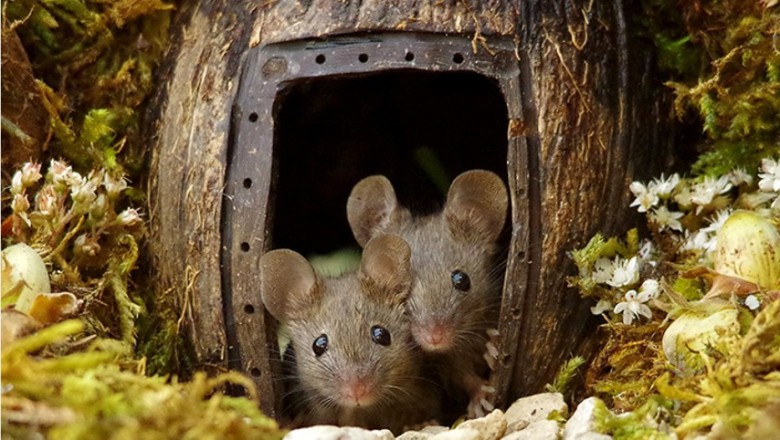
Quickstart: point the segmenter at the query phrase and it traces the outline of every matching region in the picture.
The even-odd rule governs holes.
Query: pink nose
[[[363,405],[368,404],[371,400],[371,395],[372,389],[369,378],[351,378],[344,381],[342,390],[343,394],[347,400],[357,405]]]
[[[445,350],[449,347],[451,340],[451,332],[449,327],[438,323],[417,327],[413,329],[415,336],[422,348],[431,351]]]

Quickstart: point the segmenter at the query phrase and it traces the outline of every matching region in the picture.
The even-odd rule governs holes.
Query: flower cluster
[[[45,178],[41,173],[41,165],[37,163],[27,163],[13,175],[10,190],[13,199],[11,205],[13,213],[10,220],[11,232],[16,241],[41,244],[53,251],[71,245],[72,255],[78,257],[95,257],[101,252],[101,238],[120,229],[136,227],[142,223],[138,209],[128,208],[116,214],[115,210],[121,194],[128,186],[123,176],[115,176],[105,170],[94,170],[84,177],[63,161],[51,160]]]
[[[739,208],[754,210],[766,216],[778,215],[780,211],[780,160],[766,158],[762,160],[757,179],[743,168],[737,168],[724,175],[693,178],[684,178],[677,174],[666,177],[664,175],[646,184],[637,181],[632,183],[629,188],[635,198],[629,206],[637,208],[639,213],[646,213],[649,226],[655,231],[672,237],[678,251],[689,251],[704,256],[714,251],[717,245],[716,235],[722,224],[734,210]]]
[[[598,284],[609,286],[610,298],[601,298],[595,306],[591,307],[591,312],[596,315],[611,311],[616,315],[622,315],[622,319],[625,324],[630,324],[641,316],[652,319],[652,313],[647,303],[659,295],[660,290],[658,281],[651,278],[646,279],[639,286],[640,274],[640,267],[645,264],[652,263],[648,257],[651,248],[649,241],[647,246],[643,247],[639,254],[630,258],[624,258],[617,256],[611,259],[603,257],[598,259],[594,264],[591,279]]]

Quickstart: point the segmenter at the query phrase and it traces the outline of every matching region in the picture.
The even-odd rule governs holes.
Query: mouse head
[[[503,229],[508,207],[508,197],[505,185],[495,173],[482,170],[473,170],[461,174],[452,183],[442,212],[434,216],[412,219],[407,210],[399,206],[392,185],[383,176],[372,176],[362,180],[354,187],[347,206],[349,223],[358,242],[362,243],[375,234],[385,232],[396,232],[408,241],[413,251],[412,260],[415,272],[415,281],[407,306],[415,339],[424,350],[438,352],[449,351],[472,335],[482,331],[489,323],[490,315],[488,311],[496,308],[496,282],[498,278],[495,256],[498,247],[496,242]]]
[[[505,185],[497,175],[489,171],[481,170],[471,170],[461,174],[453,181],[449,190],[443,214],[446,219],[448,228],[454,237],[462,241],[485,242],[494,242],[502,231],[508,207],[508,197]],[[370,238],[381,233],[400,231],[413,220],[408,210],[399,205],[393,186],[385,176],[375,175],[363,179],[354,186],[347,203],[347,217],[355,239],[363,247]]]
[[[405,303],[411,287],[411,250],[404,240],[394,235],[381,235],[370,240],[364,249],[359,271],[331,279],[320,277],[302,256],[290,250],[270,251],[261,258],[261,292],[266,309],[278,320],[288,325],[295,353],[298,378],[304,392],[314,401],[326,406],[352,407],[368,407],[389,399],[417,368],[408,322],[404,314]]]

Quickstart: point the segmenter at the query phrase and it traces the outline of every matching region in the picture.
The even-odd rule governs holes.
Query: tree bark
[[[568,252],[584,245],[597,231],[607,236],[622,235],[637,218],[628,205],[632,197],[627,188],[632,180],[649,178],[671,152],[669,93],[654,77],[655,64],[652,47],[638,38],[638,30],[628,24],[626,14],[631,9],[622,2],[550,2],[540,1],[520,2],[521,75],[528,128],[531,203],[532,245],[533,252],[528,290],[523,298],[519,315],[521,337],[517,348],[510,399],[542,391],[544,384],[551,382],[563,362],[577,354],[593,355],[595,325],[600,320],[589,313],[590,302],[580,300],[576,289],[567,287],[566,277],[578,273]]]
[[[225,246],[226,197],[224,193],[235,127],[232,112],[240,87],[242,66],[253,47],[280,42],[350,33],[398,31],[460,34],[472,37],[475,50],[489,50],[491,36],[516,38],[521,91],[507,98],[521,101],[523,117],[509,121],[508,139],[523,138],[509,154],[508,178],[512,195],[512,236],[501,321],[500,364],[491,381],[498,387],[497,403],[501,406],[520,396],[541,390],[554,376],[561,364],[575,354],[592,352],[594,321],[585,302],[566,283],[566,277],[577,272],[566,252],[585,244],[594,233],[621,234],[630,224],[628,183],[648,176],[669,152],[668,97],[653,80],[652,47],[639,42],[626,19],[624,2],[502,1],[480,2],[415,0],[346,2],[334,0],[295,1],[282,0],[265,4],[219,0],[187,3],[177,12],[171,49],[158,75],[161,83],[146,117],[152,157],[150,184],[151,251],[153,259],[155,293],[175,295],[199,364],[258,372],[263,410],[277,416],[280,396],[272,376],[278,374],[267,350],[275,342],[260,333],[256,347],[237,340],[235,327],[252,322],[263,328],[268,318],[261,310],[251,310],[251,316],[234,317],[228,270],[233,258]],[[260,364],[248,364],[241,353],[263,351]]]

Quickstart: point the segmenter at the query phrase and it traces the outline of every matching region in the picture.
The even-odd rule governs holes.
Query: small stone
[[[420,432],[425,433],[436,434],[450,430],[449,429],[449,428],[444,426],[436,425],[430,425],[420,429]]]
[[[523,430],[514,432],[504,437],[503,440],[555,440],[559,439],[560,429],[558,422],[551,420],[540,420],[530,424]]]
[[[598,433],[594,432],[587,432],[576,437],[576,440],[612,440],[613,438],[612,436],[605,434]]]
[[[428,440],[430,439],[435,435],[432,433],[417,431],[407,431],[402,434],[395,439],[398,440]]]
[[[568,416],[568,408],[561,393],[543,393],[521,398],[515,401],[506,412],[507,428],[507,432],[512,432],[521,430],[530,424],[534,422],[547,419],[550,413],[557,411],[563,417]]]
[[[460,424],[455,430],[466,429],[475,429],[480,435],[479,439],[486,440],[497,440],[501,438],[506,431],[507,426],[507,422],[503,412],[500,410],[496,409],[489,414],[480,418],[468,420]]]
[[[595,440],[612,438],[596,432],[597,424],[597,420],[609,411],[603,401],[595,397],[590,397],[581,402],[574,413],[565,425],[563,435],[563,440],[584,440],[582,439]]]
[[[286,440],[385,440],[392,440],[395,438],[391,431],[387,430],[368,430],[356,427],[341,427],[326,425],[320,425],[292,430],[283,438]]]
[[[482,440],[480,432],[475,429],[469,428],[462,429],[458,429],[448,430],[435,435],[432,438],[432,440]]]

